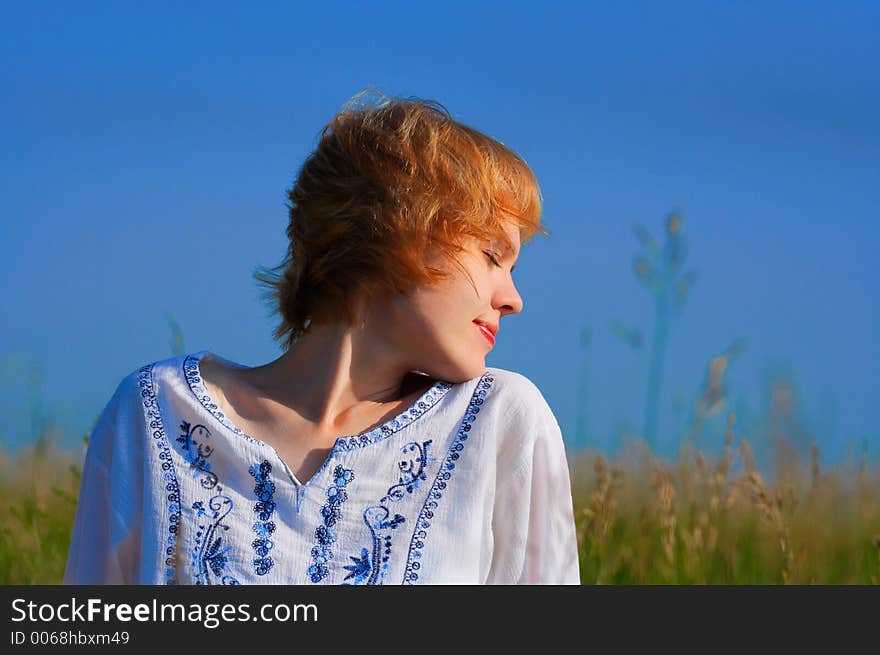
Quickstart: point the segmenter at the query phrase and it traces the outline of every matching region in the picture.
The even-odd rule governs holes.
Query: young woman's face
[[[473,286],[460,269],[447,260],[432,260],[431,265],[451,272],[450,277],[436,284],[419,287],[408,296],[399,296],[392,300],[383,321],[389,339],[394,339],[396,351],[401,353],[409,370],[420,371],[435,378],[457,383],[477,377],[485,371],[485,357],[492,348],[495,339],[504,339],[503,330],[498,330],[501,317],[522,311],[523,303],[512,278],[512,270],[519,254],[520,242],[518,226],[511,224],[505,229],[513,245],[513,250],[505,251],[503,240],[481,243],[473,242],[460,257],[461,264],[471,275]],[[478,327],[477,322],[485,323],[491,332],[498,332],[494,338],[487,337],[483,328]]]

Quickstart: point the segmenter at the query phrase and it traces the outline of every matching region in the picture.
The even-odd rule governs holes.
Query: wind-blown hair
[[[318,146],[305,160],[291,189],[287,190],[289,216],[287,253],[280,265],[270,269],[258,268],[253,276],[269,288],[263,295],[282,320],[272,335],[289,349],[311,323],[345,320],[350,327],[358,320],[355,304],[411,292],[416,286],[436,283],[445,277],[443,271],[426,265],[431,255],[447,255],[459,269],[466,273],[458,257],[470,240],[500,239],[503,244],[512,246],[502,226],[511,221],[519,226],[521,243],[526,244],[537,231],[546,236],[550,233],[540,224],[542,201],[537,179],[524,160],[500,142],[452,118],[445,106],[432,100],[390,98],[381,94],[379,103],[366,102],[369,89],[354,95],[321,131]]]

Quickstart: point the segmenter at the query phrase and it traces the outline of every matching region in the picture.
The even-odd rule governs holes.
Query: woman
[[[533,174],[522,159],[495,140],[453,120],[444,106],[429,101],[389,99],[370,105],[361,93],[327,125],[289,193],[288,255],[275,271],[258,273],[281,320],[274,337],[284,341],[284,354],[264,366],[247,367],[206,350],[145,365],[123,379],[103,413],[89,443],[65,581],[74,584],[449,584],[580,583],[568,467],[560,427],[540,391],[524,375],[484,365],[504,318],[524,307],[511,276],[521,245],[540,230],[540,192]]]

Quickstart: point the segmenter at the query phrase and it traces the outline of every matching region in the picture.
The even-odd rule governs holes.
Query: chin
[[[461,366],[449,372],[448,376],[441,378],[456,384],[466,382],[482,375],[485,371],[486,367],[484,358],[479,358],[479,360]]]

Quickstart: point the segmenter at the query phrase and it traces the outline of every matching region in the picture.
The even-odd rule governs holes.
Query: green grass
[[[11,455],[0,452],[0,562],[0,584],[59,584],[62,580],[69,546],[79,490],[81,453],[57,451],[50,445],[22,449]]]

